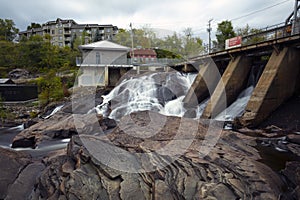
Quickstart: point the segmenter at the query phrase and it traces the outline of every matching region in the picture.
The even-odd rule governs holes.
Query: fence
[[[242,36],[242,46],[254,45],[255,44],[283,38],[298,34],[300,33],[300,19],[297,19],[296,23],[292,24],[281,23],[258,30],[257,33],[252,34],[248,35]],[[212,53],[213,53],[224,50],[225,48],[225,44],[221,44],[219,45],[215,45],[212,49]]]

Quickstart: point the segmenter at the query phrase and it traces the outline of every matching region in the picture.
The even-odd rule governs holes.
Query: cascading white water
[[[232,121],[237,117],[241,117],[244,112],[247,105],[250,99],[254,89],[263,71],[264,67],[264,65],[256,65],[251,68],[251,71],[248,78],[248,84],[247,82],[248,87],[240,93],[240,94],[234,103],[233,103],[216,117],[215,120],[222,121]]]
[[[95,108],[98,113],[115,120],[119,120],[123,116],[127,115],[133,112],[146,110],[153,111],[169,116],[177,116],[182,117],[186,111],[183,105],[183,100],[194,80],[197,74],[188,74],[186,75],[172,72],[170,73],[156,73],[149,75],[136,78],[132,78],[125,80],[116,87],[107,95],[103,97],[103,103]],[[109,106],[111,111],[108,117],[107,115]]]
[[[248,102],[249,102],[251,96],[254,89],[254,87],[252,86],[250,86],[240,93],[240,94],[235,102],[233,103],[226,109],[218,115],[215,119],[215,120],[222,121],[230,121],[234,120],[234,118],[241,116],[245,110],[246,107]]]
[[[61,106],[58,106],[48,115],[44,117],[43,118],[43,119],[47,119],[54,115],[55,114],[59,111],[65,106],[63,105],[59,105]]]

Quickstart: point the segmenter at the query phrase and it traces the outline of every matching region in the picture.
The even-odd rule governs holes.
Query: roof
[[[92,43],[85,45],[80,45],[79,48],[82,49],[95,49],[112,50],[127,51],[131,50],[129,49],[131,48],[124,46],[105,40],[101,41],[100,41]]]
[[[14,83],[11,79],[7,78],[1,78],[0,80],[0,84],[14,84]]]
[[[150,56],[157,56],[156,52],[152,49],[134,49],[134,55],[136,56],[141,55],[141,56],[145,55]]]

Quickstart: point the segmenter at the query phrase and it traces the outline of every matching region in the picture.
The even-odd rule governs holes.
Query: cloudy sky
[[[49,1],[39,0],[0,0],[1,4],[0,9],[0,18],[6,18],[13,19],[16,25],[20,30],[24,30],[31,22],[42,23],[58,18],[67,19],[73,19],[79,23],[113,24],[121,28],[129,29],[130,21],[136,29],[145,26],[149,26],[156,29],[164,29],[173,32],[173,31],[182,32],[186,27],[191,27],[195,36],[200,36],[202,39],[207,40],[207,34],[206,30],[209,19],[213,19],[212,27],[215,31],[217,24],[224,20],[232,20],[234,27],[243,27],[248,23],[250,27],[261,28],[283,22],[293,10],[295,0],[199,0],[118,0],[84,0],[53,0]]]

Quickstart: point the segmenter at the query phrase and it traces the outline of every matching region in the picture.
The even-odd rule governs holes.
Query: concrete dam
[[[184,104],[186,109],[191,109],[205,100],[210,97],[201,118],[212,119],[216,118],[221,112],[236,100],[241,92],[249,86],[250,80],[253,88],[250,98],[242,115],[236,118],[236,122],[243,126],[250,127],[254,127],[258,125],[266,119],[283,103],[295,94],[299,90],[300,82],[300,34],[286,34],[287,26],[283,26],[261,34],[270,34],[273,36],[261,42],[256,43],[216,52],[203,56],[196,57],[185,63],[174,66],[174,68],[188,72],[194,70],[198,70],[198,74],[192,86],[184,99]]]

